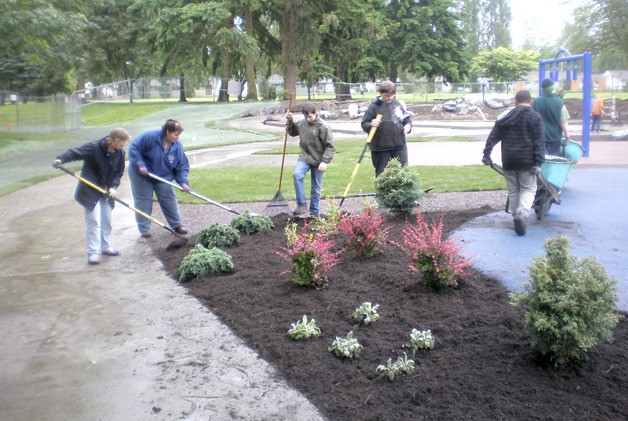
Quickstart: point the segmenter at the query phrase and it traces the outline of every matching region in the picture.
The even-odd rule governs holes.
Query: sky
[[[512,17],[511,26],[511,35],[513,43],[513,47],[518,50],[528,37],[537,45],[541,45],[550,44],[558,41],[566,22],[572,22],[572,11],[577,7],[583,3],[583,0],[510,0],[511,13]]]

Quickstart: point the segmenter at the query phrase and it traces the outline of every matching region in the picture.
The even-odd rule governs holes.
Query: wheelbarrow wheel
[[[535,204],[534,208],[537,216],[537,219],[542,221],[549,212],[551,208],[553,201],[552,195],[547,190],[543,189],[539,189],[537,192],[537,196],[535,199]]]

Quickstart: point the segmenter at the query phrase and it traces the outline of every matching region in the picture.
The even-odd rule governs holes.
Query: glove
[[[488,157],[483,157],[482,159],[482,163],[487,166],[491,164],[491,159]]]
[[[114,199],[115,199],[116,195],[116,191],[115,188],[109,188],[107,194],[109,198]]]
[[[58,167],[62,164],[61,160],[57,159],[54,162],[53,160],[52,167],[55,168],[60,168]]]
[[[181,187],[183,191],[187,193],[191,193],[191,191],[190,187],[186,184],[181,184]]]
[[[139,174],[146,176],[148,175],[148,171],[146,167],[142,166],[139,166],[137,170]]]
[[[541,173],[541,168],[538,166],[534,166],[531,168],[531,172],[534,174],[538,174],[537,175]]]
[[[563,138],[561,141],[561,145],[564,146],[568,145],[570,139],[567,138]]]

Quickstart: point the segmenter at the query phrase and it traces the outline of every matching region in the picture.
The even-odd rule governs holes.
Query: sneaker
[[[119,252],[115,249],[111,247],[110,247],[103,249],[102,252],[103,255],[112,256],[118,256],[119,254]]]
[[[91,265],[98,265],[100,262],[99,256],[95,254],[92,254],[88,255],[88,264]]]
[[[293,215],[296,216],[303,216],[307,214],[307,209],[306,205],[298,205],[296,209],[293,211]]]
[[[517,214],[513,219],[514,223],[514,227],[516,234],[521,236],[525,235],[527,226],[527,217],[521,214]]]
[[[188,232],[188,231],[185,227],[181,226],[178,227],[173,229],[175,232],[179,234],[187,234]]]
[[[152,237],[152,234],[150,232],[146,231],[147,232],[142,232],[141,235],[142,238],[148,238]]]

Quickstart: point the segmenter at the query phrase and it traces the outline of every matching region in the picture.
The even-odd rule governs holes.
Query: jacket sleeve
[[[496,124],[492,129],[487,139],[483,153],[483,157],[489,158],[495,145],[497,145],[500,141],[500,133],[499,129]]]
[[[134,165],[136,169],[143,166],[146,167],[146,163],[144,162],[142,149],[145,141],[145,136],[142,134],[132,142],[129,148],[129,160],[130,164]]]
[[[125,167],[125,151],[120,149],[121,155],[116,169],[115,167],[115,171],[111,187],[117,189],[121,183],[121,179],[124,173]]]
[[[376,116],[375,104],[371,104],[367,109],[362,120],[361,125],[362,128],[364,132],[369,133],[371,128],[371,122]]]
[[[56,157],[62,162],[60,163],[64,163],[83,160],[87,158],[93,157],[95,153],[95,149],[96,145],[95,142],[90,142],[85,144],[78,147],[69,149],[65,152]]]
[[[295,120],[289,120],[287,124],[287,130],[289,135],[293,137],[297,136],[299,135],[299,131],[297,126],[294,121]]]
[[[330,163],[334,156],[336,151],[335,144],[333,137],[332,131],[330,127],[325,125],[324,129],[321,133],[321,140],[324,147],[324,152],[322,158],[322,162]]]
[[[178,160],[177,166],[173,170],[175,181],[180,185],[184,184],[189,185],[188,177],[190,169],[189,161],[182,147],[180,147],[178,154],[179,155]]]
[[[534,127],[534,138],[533,142],[534,148],[534,165],[538,167],[542,165],[545,160],[546,143],[544,123],[542,117],[541,118],[537,118]]]

